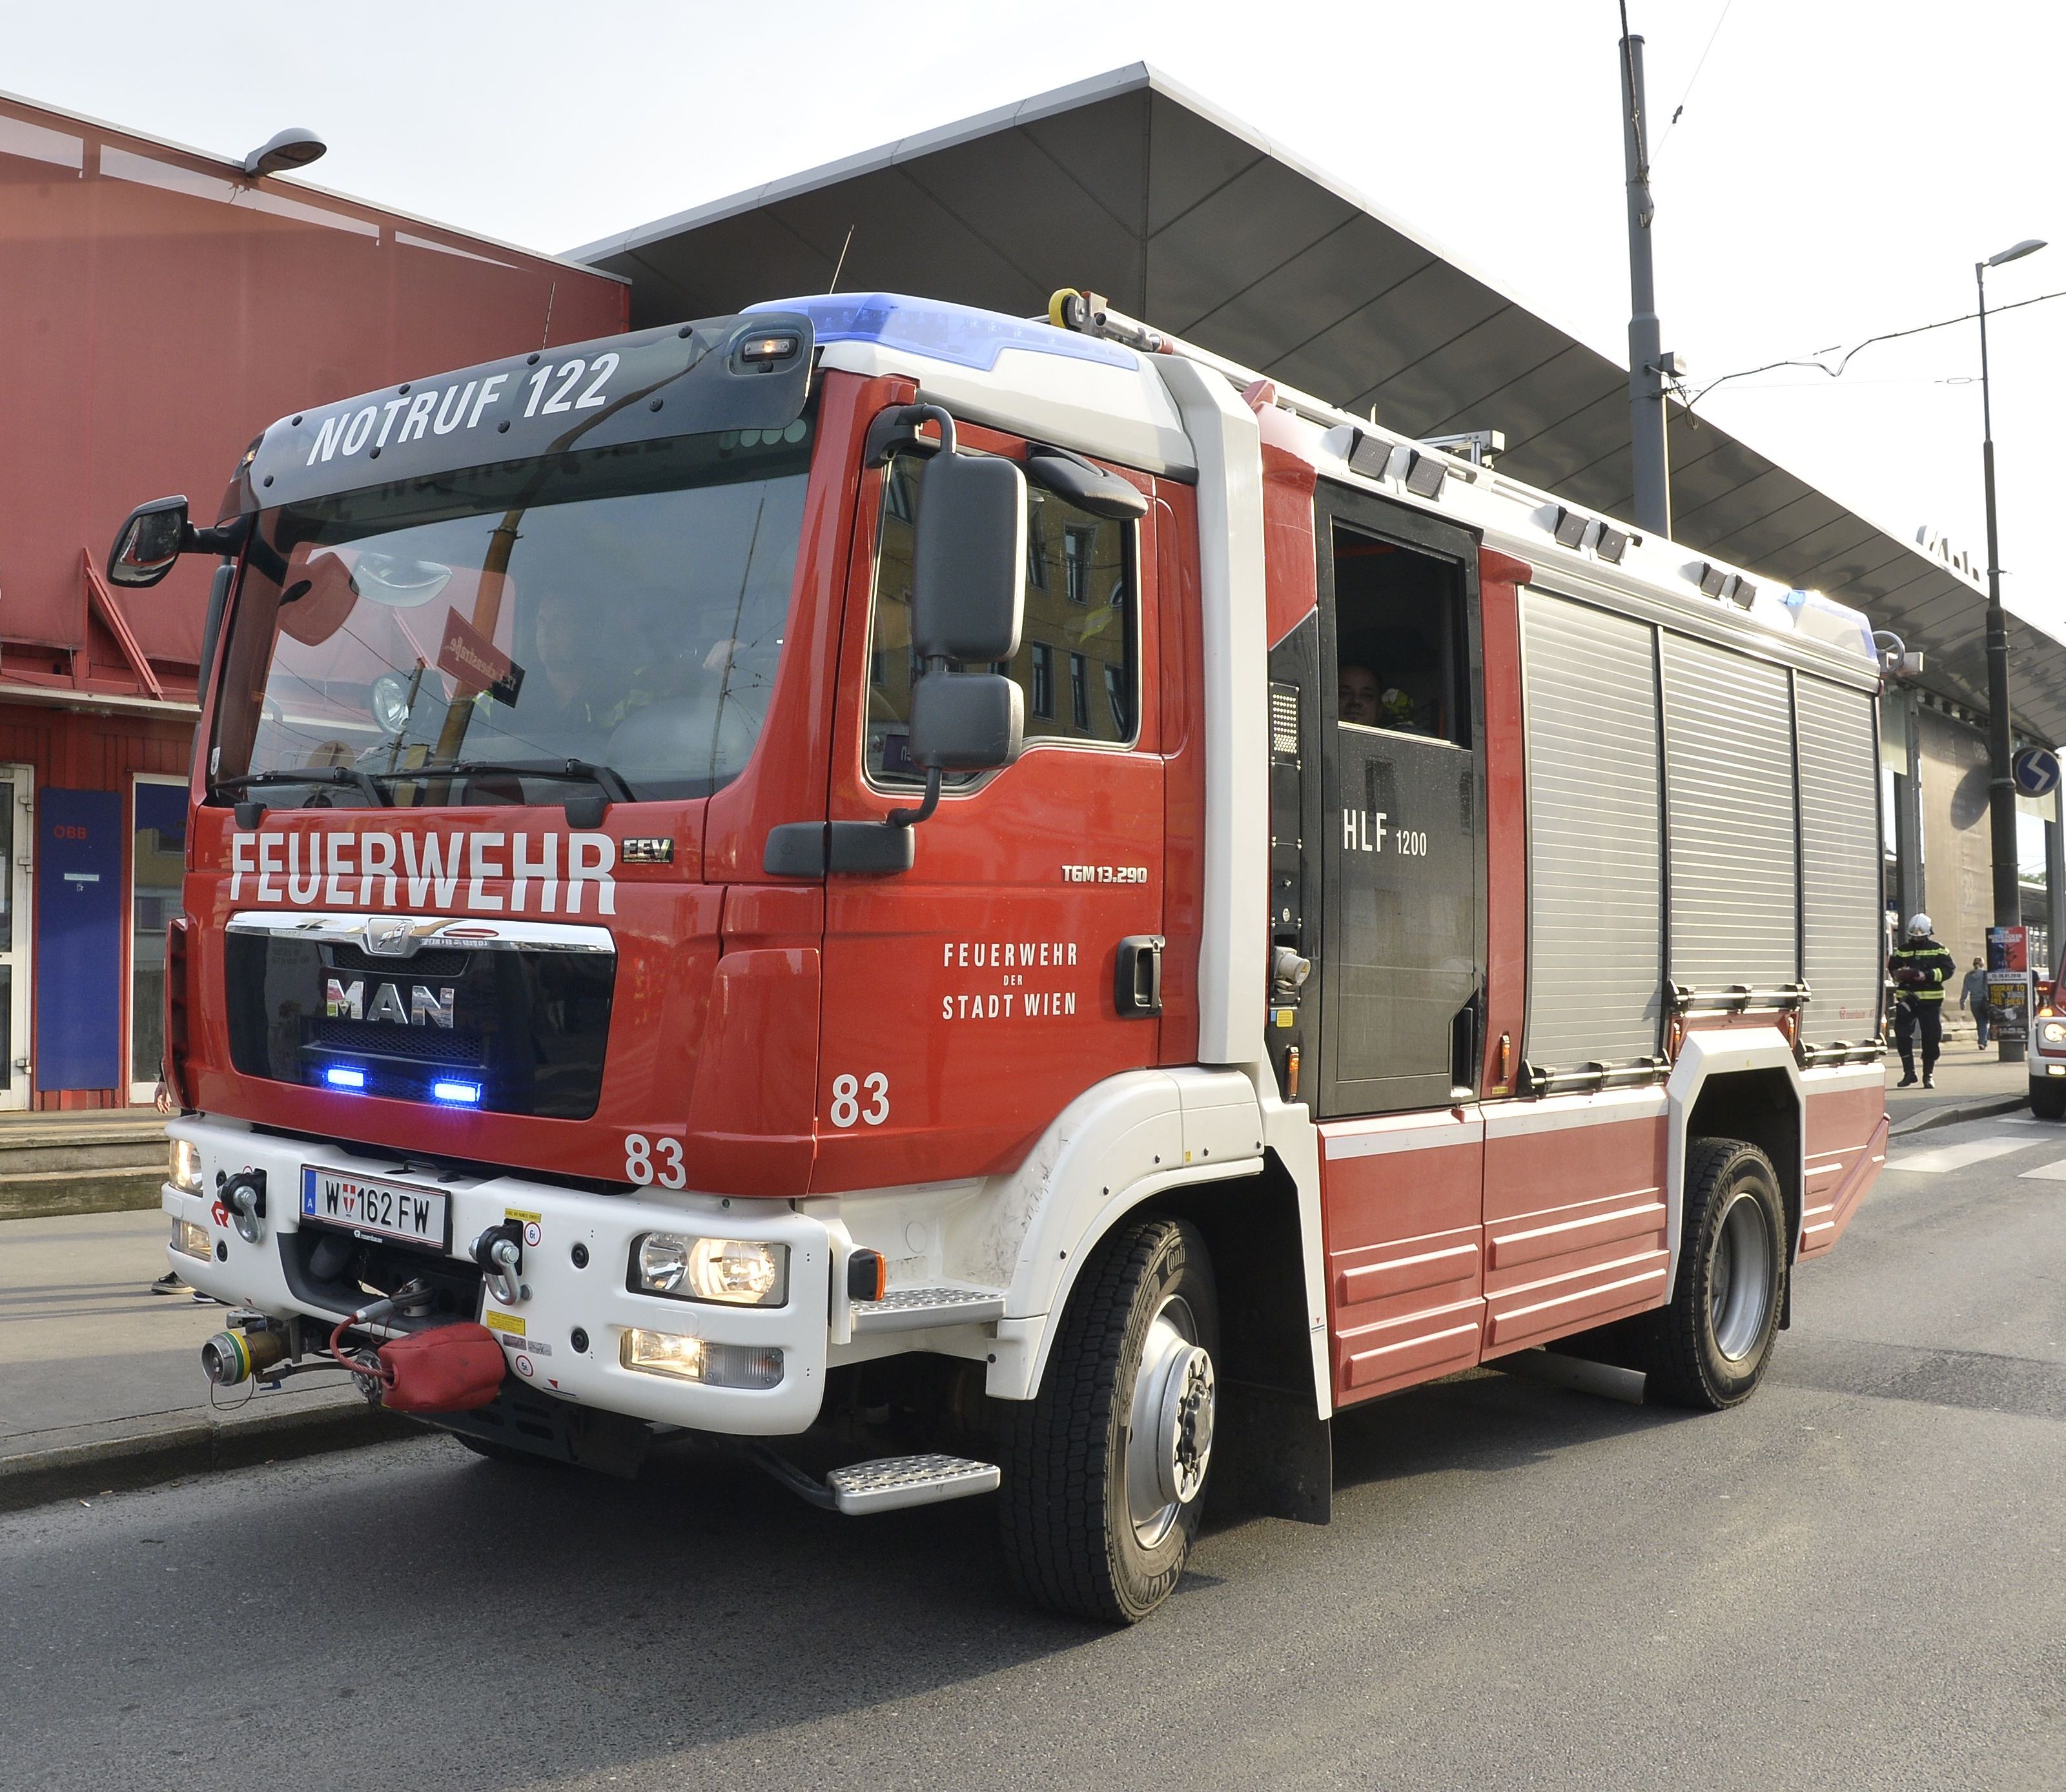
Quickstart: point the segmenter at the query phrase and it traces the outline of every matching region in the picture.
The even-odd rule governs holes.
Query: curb
[[[354,1395],[349,1405],[337,1403],[226,1422],[201,1416],[163,1427],[0,1458],[0,1512],[18,1511],[60,1499],[144,1487],[175,1479],[426,1434],[423,1426],[403,1416],[367,1406]]]
[[[1918,1117],[1890,1127],[1889,1139],[1901,1138],[1944,1126],[2010,1113],[2028,1106],[2028,1094],[2020,1092],[2012,1094],[1987,1098],[1963,1103],[1955,1103],[1929,1109]]]

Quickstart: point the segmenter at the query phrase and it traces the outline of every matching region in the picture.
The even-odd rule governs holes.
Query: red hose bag
[[[386,1386],[381,1402],[390,1410],[409,1413],[448,1413],[476,1410],[491,1402],[499,1392],[506,1373],[503,1351],[494,1334],[480,1324],[463,1323],[437,1327],[396,1338],[380,1345],[378,1353]]]

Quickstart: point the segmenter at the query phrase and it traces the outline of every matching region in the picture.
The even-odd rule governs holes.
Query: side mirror
[[[132,588],[152,587],[164,580],[191,540],[188,500],[181,496],[160,499],[136,508],[119,532],[107,564],[107,576],[111,585]]]
[[[1023,694],[1018,684],[1001,675],[933,673],[919,678],[912,687],[909,754],[913,763],[928,771],[981,770],[1009,763],[1018,756],[1023,734]]]
[[[1027,490],[1024,474],[1015,462],[955,452],[950,435],[942,450],[926,463],[920,478],[912,576],[912,645],[922,661],[994,661],[1011,659],[1018,651],[1023,613],[1027,550]]]

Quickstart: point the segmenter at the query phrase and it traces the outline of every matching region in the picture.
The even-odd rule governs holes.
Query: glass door
[[[129,1096],[132,1102],[150,1102],[160,1080],[164,1038],[164,973],[167,924],[180,909],[186,838],[188,791],[184,779],[142,774],[135,781],[131,868],[129,1015]]]
[[[33,774],[27,766],[0,766],[0,1110],[26,1109],[29,1103],[31,905],[33,886]]]

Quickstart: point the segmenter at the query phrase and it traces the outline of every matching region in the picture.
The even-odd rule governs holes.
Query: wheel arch
[[[1690,1033],[1683,1045],[1667,1086],[1669,1110],[1667,1240],[1670,1253],[1667,1288],[1675,1291],[1681,1255],[1687,1164],[1692,1142],[1703,1137],[1740,1139],[1763,1150],[1776,1173],[1784,1209],[1790,1263],[1798,1258],[1803,1224],[1806,1106],[1794,1054],[1784,1036],[1775,1027]]]

